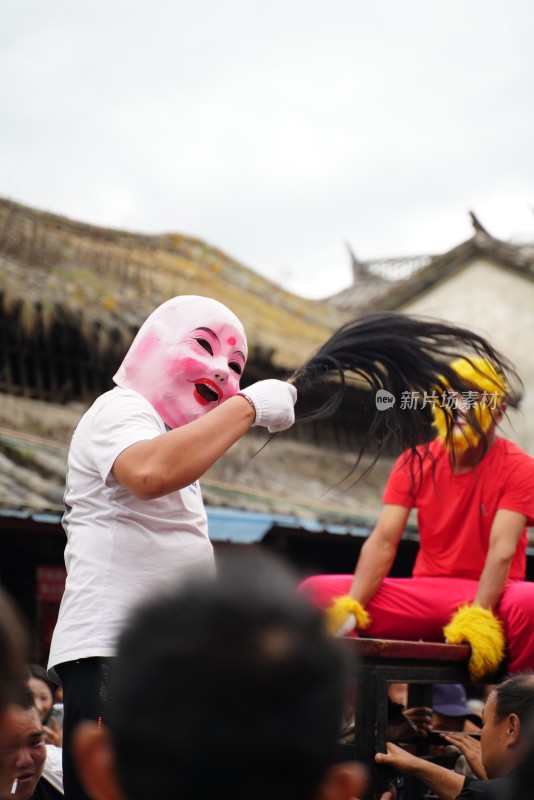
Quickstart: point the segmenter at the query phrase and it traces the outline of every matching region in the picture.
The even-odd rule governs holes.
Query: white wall
[[[503,433],[534,456],[534,282],[484,260],[476,260],[456,275],[447,279],[416,300],[404,306],[402,310],[408,313],[427,315],[459,323],[487,337],[491,343],[512,361],[524,383],[524,395],[520,411],[511,411],[509,420],[500,425]]]

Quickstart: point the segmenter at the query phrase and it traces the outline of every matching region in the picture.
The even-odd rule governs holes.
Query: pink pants
[[[410,640],[443,641],[443,628],[460,605],[472,602],[476,594],[478,581],[461,578],[435,577],[419,577],[415,578],[386,578],[378,591],[366,606],[372,620],[370,627],[365,630],[365,636],[398,640]],[[495,611],[503,624],[508,647],[508,669],[511,673],[534,669],[534,583],[510,580]],[[348,593],[353,575],[321,575],[309,578],[302,583],[298,590],[307,593],[313,603],[322,608],[329,606],[334,598]]]

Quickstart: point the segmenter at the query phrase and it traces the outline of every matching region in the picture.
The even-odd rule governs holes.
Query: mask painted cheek
[[[433,418],[433,425],[437,433],[437,437],[443,445],[450,449],[452,445],[457,452],[476,444],[471,434],[470,426],[465,426],[461,433],[457,432],[451,427],[451,432],[450,437],[448,440],[447,421],[447,417],[451,417],[451,412],[448,408],[444,409],[436,405],[432,410]],[[451,426],[455,423],[452,417],[450,421]]]
[[[205,359],[197,357],[185,356],[174,358],[169,365],[169,375],[182,373],[186,376],[192,376],[196,378],[204,377],[204,373],[208,362],[209,357],[207,354]]]
[[[447,437],[447,416],[451,413],[447,410],[445,410],[438,406],[434,406],[432,410],[433,424],[437,431],[437,436],[444,444]]]
[[[481,428],[484,432],[488,431],[493,421],[493,417],[490,409],[487,404],[479,404],[476,411],[477,419]]]
[[[478,404],[477,405],[467,410],[464,429],[469,437],[480,438],[480,435],[477,430],[476,425],[486,434],[494,420],[489,409],[485,403],[484,405]]]
[[[139,360],[142,363],[148,361],[156,353],[160,346],[160,340],[156,335],[148,333],[136,346],[135,354],[135,358]]]
[[[223,388],[223,400],[229,399],[229,398],[234,396],[238,392],[240,388],[240,379],[238,375],[232,372],[227,383]]]
[[[467,451],[469,448],[476,447],[480,440],[480,436],[470,423],[466,422],[460,431],[452,429],[452,438],[447,443],[447,434],[446,415],[450,413],[448,409],[443,409],[436,406],[433,410],[433,424],[437,432],[437,437],[442,443],[450,448],[452,446],[457,454]],[[487,408],[481,409],[477,406],[475,413],[480,426],[484,432],[487,432],[492,421],[490,412]],[[486,421],[489,417],[489,423]]]

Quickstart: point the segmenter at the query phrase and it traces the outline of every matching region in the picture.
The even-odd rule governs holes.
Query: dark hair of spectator
[[[37,679],[43,682],[49,689],[52,695],[54,699],[56,687],[52,681],[48,677],[45,668],[38,664],[31,663],[28,665],[29,677]]]
[[[129,800],[144,800],[148,797],[249,800],[312,800],[328,767],[336,760],[336,745],[347,695],[345,661],[338,641],[326,637],[322,615],[295,593],[296,581],[277,560],[249,556],[219,563],[218,578],[203,581],[152,602],[135,614],[121,637],[109,695],[110,703],[109,725],[114,742],[119,780]]]
[[[496,686],[494,690],[496,700],[495,705],[495,722],[501,722],[513,713],[518,716],[522,726],[530,727],[534,722],[534,674],[524,673],[513,677]]]
[[[35,708],[35,704],[33,694],[25,684],[20,686],[14,699],[17,705],[18,705],[25,710]]]

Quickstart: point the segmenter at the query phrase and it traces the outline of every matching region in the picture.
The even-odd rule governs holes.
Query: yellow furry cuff
[[[356,618],[356,627],[362,629],[366,628],[370,623],[370,617],[368,613],[361,604],[348,595],[344,595],[336,599],[326,611],[328,632],[334,634],[339,630],[346,621],[348,616],[351,614]]]
[[[447,641],[454,644],[468,642],[471,646],[472,653],[469,663],[469,671],[472,679],[476,680],[495,671],[503,660],[505,652],[505,641],[501,624],[491,611],[478,605],[470,606],[466,605],[459,608],[443,631]]]

